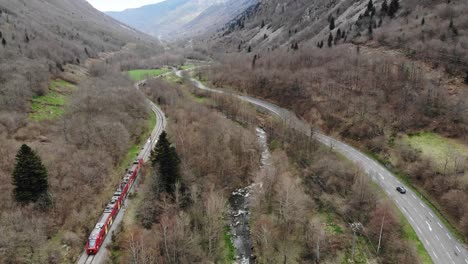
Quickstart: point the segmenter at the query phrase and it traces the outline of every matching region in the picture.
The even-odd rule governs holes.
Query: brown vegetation
[[[2,233],[0,240],[0,263],[55,263],[74,262],[82,250],[88,235],[103,207],[102,203],[108,199],[116,175],[121,176],[122,171],[114,172],[114,168],[119,164],[137,137],[147,130],[148,109],[141,94],[135,92],[132,82],[115,70],[120,65],[96,62],[98,57],[111,57],[113,52],[125,46],[124,50],[131,52],[132,45],[124,46],[130,42],[138,42],[137,48],[141,46],[157,47],[144,35],[132,30],[123,28],[120,24],[94,9],[85,1],[18,1],[0,0],[0,35],[2,44],[0,50],[0,136],[2,155],[0,177],[1,182],[0,229]],[[11,173],[14,165],[14,154],[22,143],[28,143],[41,157],[49,174],[49,190],[52,196],[53,207],[46,213],[36,209],[37,205],[19,206],[12,199]],[[50,80],[58,77],[65,79],[78,85],[75,92],[67,94],[64,116],[52,121],[33,121],[28,119],[32,97],[47,94]],[[85,81],[88,76],[87,69],[91,78]]]
[[[218,113],[192,101],[194,97],[209,106],[246,125],[259,123],[252,108],[236,99],[225,95],[212,95],[195,90],[191,94],[161,81],[151,81],[147,87],[150,97],[164,105],[170,119],[170,130],[182,162],[183,182],[190,186],[190,206],[181,208],[176,199],[163,199],[149,205],[143,201],[139,216],[152,210],[158,211],[148,217],[157,221],[148,232],[135,225],[130,226],[118,242],[119,248],[124,249],[125,255],[120,262],[132,262],[139,258],[147,258],[150,251],[151,257],[165,263],[189,263],[222,260],[223,243],[220,238],[224,221],[219,221],[225,209],[225,197],[233,190],[254,181],[259,187],[254,196],[252,229],[251,233],[254,244],[254,251],[258,262],[273,263],[295,261],[312,264],[318,257],[317,240],[320,247],[320,258],[324,263],[338,261],[343,254],[350,254],[352,232],[346,226],[352,221],[361,221],[366,228],[359,234],[372,240],[360,252],[370,258],[379,258],[385,263],[385,259],[418,262],[412,247],[403,240],[401,226],[393,208],[384,207],[389,220],[384,231],[386,235],[379,257],[375,252],[377,240],[371,236],[381,229],[373,224],[380,215],[381,210],[377,203],[386,203],[379,199],[367,179],[359,170],[342,161],[330,150],[321,148],[317,142],[284,127],[272,120],[266,121],[271,144],[277,146],[272,158],[274,166],[258,170],[258,151],[250,152],[256,145],[253,130],[244,128],[226,119]],[[333,223],[343,230],[336,233],[325,227],[324,215],[333,215]],[[230,140],[215,140],[216,144],[211,144],[213,139],[229,137],[237,143],[232,145]],[[144,196],[148,197],[151,184],[145,183]],[[224,157],[220,161],[215,156]],[[180,245],[176,250],[172,245]],[[140,250],[134,250],[136,244]],[[232,160],[237,160],[234,167]]]
[[[149,111],[144,103],[144,96],[134,91],[132,82],[118,72],[108,70],[105,75],[93,78],[81,83],[65,108],[65,116],[56,121],[32,122],[20,122],[16,123],[5,118],[3,123],[8,125],[0,138],[2,149],[0,179],[2,183],[0,214],[0,223],[2,234],[0,241],[0,263],[57,262],[74,261],[78,254],[82,252],[85,240],[97,217],[102,211],[102,204],[114,182],[113,168],[119,163],[135,140],[145,130]],[[22,142],[27,142],[37,151],[46,166],[49,176],[49,190],[52,196],[53,207],[45,213],[35,209],[35,205],[19,206],[12,199],[11,173],[14,165],[14,155]],[[115,172],[120,176],[121,172]]]
[[[225,224],[223,217],[226,210],[227,198],[233,189],[248,184],[259,165],[258,150],[255,133],[251,127],[246,127],[227,119],[221,114],[206,106],[195,103],[187,92],[161,80],[150,80],[144,88],[150,98],[156,102],[160,102],[169,118],[169,133],[181,160],[181,182],[174,197],[164,196],[155,197],[152,190],[155,174],[147,175],[143,189],[139,195],[143,195],[144,202],[140,203],[137,214],[139,224],[128,227],[117,244],[125,253],[119,262],[126,263],[140,263],[139,259],[152,259],[167,263],[187,263],[222,262],[226,257],[223,253],[224,242],[223,237]],[[144,226],[151,230],[143,230]]]
[[[384,198],[380,198],[366,176],[357,168],[350,165],[339,158],[330,149],[321,147],[317,142],[302,134],[276,124],[266,127],[271,139],[270,145],[281,146],[273,154],[273,170],[266,171],[256,179],[264,185],[257,199],[254,216],[256,220],[253,228],[255,245],[262,262],[281,262],[285,259],[299,259],[308,264],[319,259],[325,263],[341,262],[340,253],[349,254],[352,241],[352,233],[348,225],[353,222],[361,222],[365,228],[358,234],[367,239],[368,243],[360,252],[370,259],[376,258],[383,263],[393,263],[397,261],[418,263],[415,251],[410,243],[404,240],[402,226],[393,207],[388,206],[389,201]],[[380,251],[377,253],[378,236],[381,227],[375,223],[382,220],[382,211],[389,219],[384,226],[385,238],[382,242]],[[293,212],[288,219],[284,217],[284,210]],[[331,215],[333,220],[324,222],[323,218]],[[286,246],[288,251],[280,251]]]
[[[99,12],[84,1],[57,1],[53,0],[43,1],[17,1],[1,0],[0,5],[0,35],[4,43],[0,47],[0,55],[2,59],[0,63],[0,111],[12,113],[16,122],[21,122],[29,108],[29,100],[35,95],[42,95],[46,93],[49,79],[64,73],[66,64],[84,65],[88,58],[97,58],[99,53],[119,50],[130,42],[138,42],[156,48],[145,35],[128,29],[124,29],[120,24]]]
[[[379,155],[384,159],[390,158],[390,150],[394,149],[394,141],[398,133],[411,133],[423,130],[429,130],[466,141],[468,126],[466,111],[468,104],[467,90],[462,87],[448,91],[445,84],[419,64],[410,62],[397,56],[381,54],[378,58],[372,53],[365,53],[345,45],[329,50],[313,48],[290,52],[279,50],[258,54],[254,69],[251,64],[252,56],[236,54],[226,55],[220,64],[202,71],[198,74],[210,80],[217,86],[229,87],[271,100],[292,110],[311,123],[329,133],[340,135],[349,141]],[[445,204],[442,196],[451,191],[460,191],[466,194],[467,188],[463,181],[463,175],[467,169],[462,160],[456,157],[447,162],[457,162],[456,170],[441,173],[408,147],[397,145],[397,157],[401,157],[401,164],[395,164],[413,179],[415,184],[423,189],[441,204]],[[446,210],[461,231],[465,222],[466,209],[460,209],[463,213]]]
[[[468,20],[467,16],[468,12],[468,5],[463,1],[413,1],[401,1],[402,5],[402,10],[396,19],[389,19],[384,21],[382,27],[374,30],[375,38],[379,44],[388,47],[402,50],[411,58],[418,60],[425,60],[431,62],[434,67],[442,66],[447,72],[451,73],[464,74],[468,68],[468,50],[466,46],[468,43]]]

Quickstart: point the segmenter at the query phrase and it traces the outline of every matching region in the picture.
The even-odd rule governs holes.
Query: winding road
[[[85,250],[81,255],[78,261],[79,264],[100,264],[106,262],[109,254],[107,248],[111,243],[112,233],[117,230],[121,223],[123,219],[126,209],[128,205],[129,201],[125,200],[124,205],[117,215],[109,231],[109,233],[105,239],[100,249],[96,255],[88,255]],[[156,144],[158,140],[159,136],[164,130],[166,126],[167,122],[164,113],[158,106],[148,99],[146,99],[147,103],[156,116],[156,125],[152,131],[150,137],[145,143],[138,155],[137,158],[142,159],[146,162],[148,161],[152,150]],[[129,192],[132,193],[135,191],[134,188],[138,181],[138,177]],[[146,81],[145,80],[135,84],[135,88],[139,89],[140,85]]]
[[[268,102],[254,98],[249,96],[239,95],[207,87],[197,80],[192,78],[193,84],[198,88],[207,91],[235,96],[258,107],[262,108],[277,116],[293,128],[309,135],[313,132],[313,136],[320,142],[330,147],[358,165],[369,175],[374,182],[380,186],[393,201],[407,219],[417,234],[435,264],[468,264],[468,252],[465,246],[454,237],[449,230],[432,210],[414,192],[403,183],[393,174],[383,166],[365,155],[353,147],[341,141],[332,138],[318,131],[314,130],[307,124],[290,111]],[[407,194],[401,194],[395,190],[397,186],[403,186],[407,189]],[[180,70],[175,74],[181,78],[182,74]]]

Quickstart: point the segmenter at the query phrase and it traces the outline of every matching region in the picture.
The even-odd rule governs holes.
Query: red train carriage
[[[116,191],[113,195],[110,201],[106,206],[104,211],[91,233],[86,244],[86,252],[91,255],[97,254],[109,231],[112,225],[115,218],[119,212],[121,207],[127,196],[130,189],[135,181],[143,161],[142,159],[137,159],[132,165],[128,171],[125,175]]]

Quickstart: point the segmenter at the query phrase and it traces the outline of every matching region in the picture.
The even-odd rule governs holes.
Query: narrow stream
[[[229,214],[229,219],[234,246],[236,250],[236,259],[234,263],[241,264],[246,264],[255,263],[255,259],[252,253],[252,240],[251,240],[249,223],[251,215],[250,206],[250,201],[251,193],[257,186],[257,184],[253,184],[247,187],[239,189],[233,192],[229,200],[230,205]],[[259,144],[262,150],[261,157],[261,168],[264,169],[270,164],[270,154],[267,143],[267,136],[265,131],[259,128],[256,129]]]

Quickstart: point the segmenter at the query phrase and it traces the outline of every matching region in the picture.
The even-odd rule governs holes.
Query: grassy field
[[[186,70],[194,68],[196,66],[193,64],[185,64],[187,65],[183,65],[178,68],[181,70]]]
[[[132,79],[132,80],[136,81],[140,81],[145,79],[148,78],[155,77],[168,72],[171,70],[168,68],[161,68],[159,69],[141,69],[131,70],[127,72]]]
[[[53,120],[63,115],[64,111],[64,106],[66,102],[68,96],[73,90],[75,86],[63,80],[57,79],[59,80],[53,80],[49,85],[49,92],[45,95],[41,96],[37,96],[32,99],[31,107],[32,111],[30,114],[30,118],[36,121],[49,120]]]
[[[388,170],[405,184],[409,188],[413,190],[417,195],[439,218],[443,223],[451,232],[458,240],[465,242],[465,238],[462,234],[447,218],[438,208],[442,208],[424,189],[414,184],[410,176],[404,173],[397,168],[393,167]],[[367,156],[373,159],[380,164],[384,166],[387,164],[393,164],[389,160],[374,153],[367,153]]]
[[[165,76],[164,79],[169,82],[173,84],[182,84],[182,79],[174,74],[169,74]]]
[[[414,148],[420,150],[423,156],[430,158],[437,164],[440,169],[443,169],[446,158],[452,159],[450,157],[454,155],[459,155],[463,156],[468,157],[468,145],[466,145],[461,142],[454,139],[450,139],[431,132],[422,132],[417,134],[403,137],[403,140],[408,143]]]

